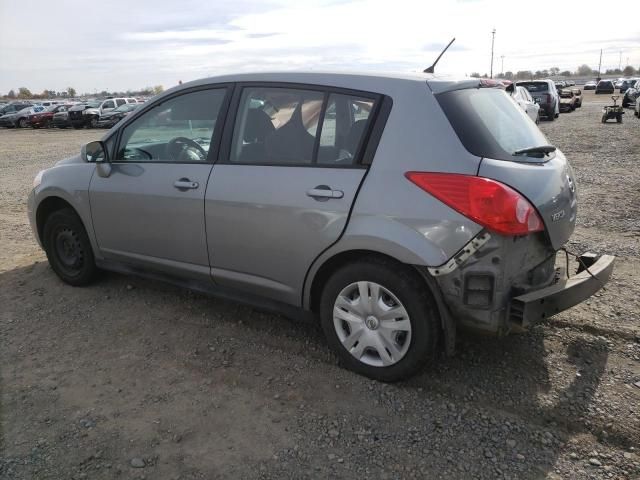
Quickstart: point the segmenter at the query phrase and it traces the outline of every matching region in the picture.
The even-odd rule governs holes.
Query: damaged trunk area
[[[508,237],[484,232],[475,238],[483,243],[470,256],[467,250],[475,248],[472,243],[461,250],[454,260],[458,260],[455,266],[444,271],[432,271],[452,314],[457,319],[458,326],[503,335],[522,327],[509,320],[509,306],[513,297],[549,286],[559,278],[560,272],[555,269],[556,253],[544,233],[524,236]]]

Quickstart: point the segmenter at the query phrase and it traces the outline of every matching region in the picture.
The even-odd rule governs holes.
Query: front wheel
[[[373,379],[388,382],[398,381],[412,376],[434,357],[439,329],[439,315],[432,296],[419,275],[408,267],[400,266],[374,257],[344,266],[330,277],[323,290],[320,305],[320,315],[322,327],[329,344],[345,367]]]
[[[20,128],[26,128],[27,126],[27,120],[26,118],[22,118],[18,120],[17,126]]]
[[[43,243],[48,260],[55,273],[65,282],[74,286],[81,286],[89,284],[97,276],[97,269],[91,245],[85,229],[78,215],[72,209],[64,209],[53,212],[47,219],[43,231]]]
[[[608,118],[607,114],[603,114],[601,120],[602,123],[606,123],[606,122]]]

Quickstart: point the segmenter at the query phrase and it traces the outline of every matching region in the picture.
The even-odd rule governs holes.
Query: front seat
[[[243,163],[266,163],[265,139],[276,130],[268,114],[260,109],[254,108],[247,111],[247,117],[243,135],[243,145],[242,150],[239,156],[239,161]]]

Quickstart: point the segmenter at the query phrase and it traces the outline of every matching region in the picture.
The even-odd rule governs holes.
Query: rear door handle
[[[182,178],[174,182],[174,187],[180,190],[197,189],[199,186],[198,182],[195,182],[191,181],[187,178]]]
[[[330,199],[338,199],[343,198],[344,192],[340,190],[332,190],[329,186],[325,185],[320,185],[307,191],[307,196],[311,197],[317,200],[324,201]]]

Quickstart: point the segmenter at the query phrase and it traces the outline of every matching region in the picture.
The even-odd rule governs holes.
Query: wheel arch
[[[440,319],[440,332],[445,352],[449,355],[454,354],[456,333],[455,322],[436,282],[429,273],[426,267],[406,263],[388,254],[373,250],[363,249],[354,249],[341,251],[325,259],[315,272],[312,278],[308,280],[308,293],[303,300],[304,307],[318,316],[319,312],[320,300],[324,286],[333,273],[346,264],[358,261],[364,258],[376,258],[411,270],[431,294],[436,305]]]
[[[43,239],[44,226],[48,217],[54,212],[64,209],[70,209],[78,216],[86,231],[88,231],[87,227],[84,223],[81,216],[75,208],[66,200],[59,196],[52,195],[45,198],[38,204],[35,217],[36,219],[36,226],[38,237],[40,244],[46,247]]]

